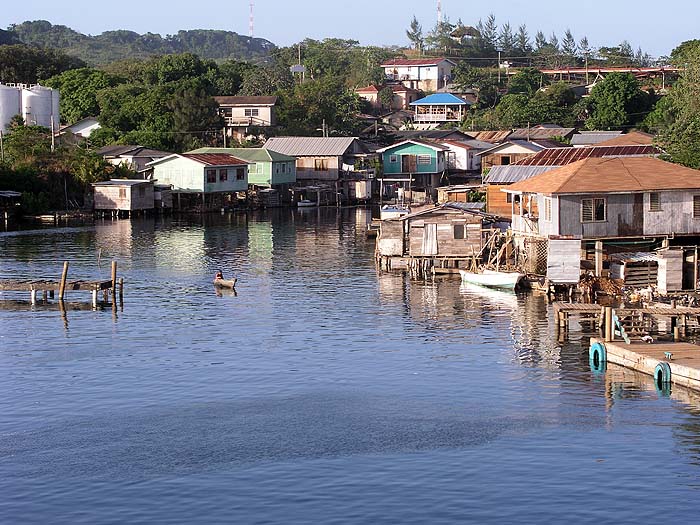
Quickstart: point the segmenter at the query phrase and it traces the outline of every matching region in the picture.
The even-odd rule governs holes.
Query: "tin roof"
[[[425,140],[417,139],[408,139],[403,141],[402,141],[383,148],[377,149],[376,152],[381,153],[394,149],[405,144],[415,144],[422,145],[426,147],[430,148],[436,151],[446,151],[450,149],[435,142]]]
[[[478,140],[494,143],[499,143],[505,141],[512,132],[512,130],[494,130],[490,131],[478,131],[466,132],[475,139]]]
[[[521,147],[532,152],[533,154],[540,151],[544,149],[543,146],[536,143],[523,140],[508,140],[508,141],[494,146],[476,154],[481,156],[488,155],[496,152],[501,149],[512,145],[516,145]]]
[[[600,143],[617,137],[621,135],[622,131],[580,131],[571,137],[571,144],[576,146],[591,145],[596,145]]]
[[[627,263],[640,262],[654,262],[659,260],[659,254],[652,252],[629,252],[627,253],[622,253],[612,254],[608,257],[613,260]]]
[[[555,168],[551,166],[527,166],[512,164],[513,165],[495,166],[492,167],[484,179],[484,183],[491,184],[509,184],[525,180]]]
[[[91,185],[94,186],[133,186],[141,184],[151,184],[154,182],[151,180],[135,179],[110,179],[112,180],[98,182]]]
[[[700,189],[700,170],[696,170],[650,157],[618,157],[614,158],[587,158],[562,167],[552,169],[521,182],[517,182],[504,191],[549,194],[610,193],[620,193],[690,189],[695,190]]]
[[[277,101],[277,96],[215,96],[214,99],[219,105],[236,106],[253,106],[257,105],[262,106],[274,106]]]
[[[568,147],[545,149],[530,157],[518,161],[513,165],[550,166],[563,166],[587,158],[619,157],[640,156],[654,156],[661,153],[656,147],[648,145],[638,146],[598,146],[573,148]]]
[[[454,62],[450,60],[443,57],[439,57],[435,58],[430,58],[408,59],[399,58],[388,60],[382,63],[380,67],[384,68],[388,67],[399,66],[435,66],[442,61],[446,61],[450,62],[454,64]]]
[[[263,148],[287,155],[296,157],[305,156],[341,156],[347,153],[355,141],[359,141],[358,137],[273,137],[268,139]]]
[[[653,144],[653,135],[638,131],[632,131],[628,133],[606,141],[599,143],[600,146],[608,146],[649,145]]]
[[[194,153],[187,153],[180,156],[208,166],[225,166],[246,165],[247,162],[228,154],[220,153],[202,153],[198,154]]]
[[[203,147],[186,153],[191,154],[201,154],[222,153],[230,155],[249,162],[268,162],[272,161],[283,162],[294,162],[296,158],[263,148],[213,148]]]
[[[546,127],[541,127],[525,128],[515,129],[508,137],[509,140],[517,139],[528,140],[549,139],[553,137],[567,137],[571,135],[575,132],[575,128],[551,127]]]
[[[411,106],[430,105],[470,105],[472,104],[450,93],[436,93],[410,103]]]

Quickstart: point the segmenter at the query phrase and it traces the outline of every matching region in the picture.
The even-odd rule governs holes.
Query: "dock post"
[[[120,307],[124,308],[123,307],[123,293],[124,283],[123,278],[119,278],[119,299]],[[114,296],[113,299],[114,301]]]
[[[116,297],[117,281],[116,282],[117,276],[117,261],[113,259],[111,266],[111,271],[112,293],[112,298]]]
[[[611,342],[613,339],[613,335],[614,331],[613,326],[613,311],[612,307],[605,307],[605,322],[604,326],[605,332],[605,342]]]
[[[30,290],[31,302],[32,305],[36,305],[36,300],[37,290],[35,289]]]
[[[59,288],[59,299],[61,302],[64,298],[65,289],[67,276],[68,272],[69,262],[65,260],[64,264],[60,283]]]
[[[95,310],[97,308],[98,292],[97,288],[96,288],[92,290],[92,305]]]

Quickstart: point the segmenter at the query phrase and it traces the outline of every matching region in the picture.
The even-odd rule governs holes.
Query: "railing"
[[[539,234],[539,228],[538,219],[534,218],[517,215],[512,215],[512,227],[513,231],[533,235]]]
[[[257,117],[224,117],[227,126],[233,126],[231,127],[242,126],[271,126],[271,122],[261,119]]]

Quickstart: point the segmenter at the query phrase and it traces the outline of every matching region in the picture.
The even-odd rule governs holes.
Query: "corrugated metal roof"
[[[458,208],[465,211],[484,211],[486,204],[485,202],[454,202],[450,201],[446,203],[452,208]]]
[[[524,181],[513,184],[507,191],[548,194],[615,193],[673,190],[700,190],[700,171],[660,160],[653,157],[617,157],[615,158],[589,158],[561,167],[553,169]]]
[[[389,151],[405,144],[415,144],[422,145],[437,151],[445,151],[449,150],[449,148],[438,143],[425,140],[417,139],[408,139],[403,141],[402,141],[383,148],[377,149],[375,153],[383,153]]]
[[[497,166],[493,166],[487,175],[484,179],[484,183],[491,184],[509,184],[525,180],[555,168],[552,166],[524,166],[513,164],[514,165]]]
[[[659,254],[652,252],[632,252],[630,253],[625,253],[611,254],[610,259],[617,261],[628,263],[637,262],[654,262],[659,260]]]
[[[276,104],[277,100],[277,96],[215,96],[214,99],[219,105],[243,105],[250,106],[255,105],[268,106],[272,106]]]
[[[512,130],[495,130],[491,131],[478,131],[466,132],[475,139],[478,140],[494,143],[499,143],[505,141],[512,132]]]
[[[564,128],[538,127],[536,128],[523,128],[514,130],[511,135],[508,136],[509,140],[518,139],[529,140],[548,139],[554,137],[567,137],[571,135],[575,132],[575,128]]]
[[[571,144],[575,146],[596,145],[600,143],[617,137],[621,135],[622,131],[580,131],[571,137]]]
[[[187,158],[208,166],[225,166],[246,165],[247,162],[228,154],[218,153],[213,153],[191,154],[182,154],[181,157]]]
[[[396,66],[435,66],[439,63],[446,60],[453,63],[452,61],[443,57],[438,57],[436,58],[430,58],[408,59],[399,58],[388,60],[382,63],[380,67],[384,68]]]
[[[189,154],[216,153],[222,153],[230,155],[249,162],[268,162],[272,161],[285,162],[294,162],[296,158],[263,148],[211,148],[205,147],[187,152]]]
[[[574,148],[568,147],[545,149],[539,152],[535,155],[518,161],[513,165],[550,166],[563,166],[587,158],[618,157],[645,156],[653,156],[661,153],[656,147],[647,145],[642,146],[598,146]]]
[[[472,104],[450,93],[436,93],[410,103],[411,106],[428,105],[470,105]]]
[[[480,152],[476,155],[483,156],[488,155],[498,151],[503,148],[507,148],[508,146],[515,145],[519,146],[534,153],[536,153],[544,149],[544,147],[536,143],[522,140],[509,140],[506,142],[502,143]]]
[[[153,182],[152,180],[134,179],[111,179],[111,180],[94,183],[91,185],[96,186],[132,186],[142,184],[152,184]]]
[[[263,148],[287,155],[296,157],[305,156],[341,156],[347,153],[355,141],[359,141],[357,137],[272,137],[264,144]]]

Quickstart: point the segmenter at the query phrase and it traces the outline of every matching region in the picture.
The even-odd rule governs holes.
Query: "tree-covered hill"
[[[7,31],[0,29],[0,45],[4,45],[9,44],[9,45],[21,43],[18,40],[15,35]]]
[[[6,32],[0,32],[0,44],[21,42],[30,45],[57,49],[93,65],[99,65],[129,58],[145,58],[151,56],[183,53],[187,52],[195,54],[203,58],[218,60],[235,60],[244,61],[267,56],[275,47],[274,43],[261,38],[252,38],[228,31],[216,30],[194,30],[180,31],[176,34],[163,37],[159,34],[147,33],[142,35],[135,32],[123,30],[111,31],[93,36],[83,34],[63,25],[54,25],[47,21],[29,21],[10,26]]]

